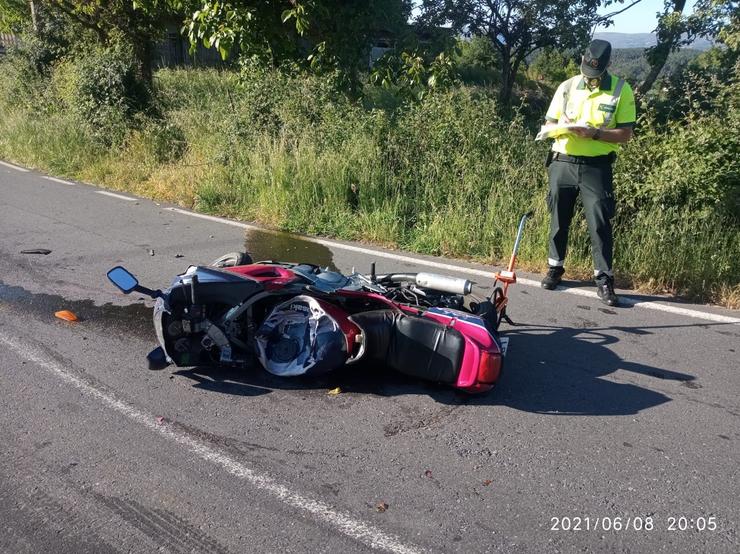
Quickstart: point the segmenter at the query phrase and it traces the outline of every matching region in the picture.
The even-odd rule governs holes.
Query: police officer
[[[630,141],[636,117],[635,102],[632,88],[623,80],[607,72],[611,53],[611,44],[603,40],[593,40],[583,54],[580,74],[560,84],[546,114],[546,125],[559,124],[575,124],[579,126],[556,138],[548,158],[549,193],[548,202],[551,218],[548,265],[549,269],[541,284],[543,288],[553,290],[559,283],[564,273],[568,233],[577,197],[581,198],[591,239],[595,281],[599,298],[609,306],[617,305],[619,300],[614,291],[612,260],[613,243],[611,221],[615,208],[612,167],[619,145]]]

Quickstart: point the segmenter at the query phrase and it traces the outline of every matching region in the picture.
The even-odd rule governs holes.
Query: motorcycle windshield
[[[337,322],[323,310],[320,304],[316,299],[306,296],[298,296],[275,307],[257,331],[255,338],[260,362],[267,371],[278,376],[291,376],[326,373],[343,365],[347,359],[346,339]]]

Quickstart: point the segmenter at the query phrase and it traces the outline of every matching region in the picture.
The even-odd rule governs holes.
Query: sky
[[[657,18],[656,14],[664,9],[664,0],[641,0],[641,1],[613,19],[614,24],[607,28],[600,27],[596,31],[601,31],[627,33],[650,33],[654,31],[657,22]],[[616,1],[614,5],[608,7],[599,9],[598,13],[602,14],[611,13],[629,6],[634,0],[624,0],[621,4]],[[687,14],[691,13],[697,0],[688,0],[685,12]],[[418,14],[418,8],[414,8],[413,14]],[[416,2],[417,7],[420,2]]]
[[[663,10],[664,0],[642,0],[642,1],[614,18],[614,24],[607,28],[600,28],[596,31],[603,31],[625,33],[650,33],[655,29],[657,20],[656,13]],[[600,8],[599,13],[603,14],[617,11],[629,5],[632,0],[625,0],[623,4],[618,3],[607,8]],[[691,13],[696,0],[688,0],[685,13]]]

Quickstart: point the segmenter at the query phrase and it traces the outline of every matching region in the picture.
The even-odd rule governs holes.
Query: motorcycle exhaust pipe
[[[416,274],[416,284],[421,287],[450,293],[455,294],[466,295],[472,293],[472,282],[465,279],[435,274],[431,273],[422,272]]]

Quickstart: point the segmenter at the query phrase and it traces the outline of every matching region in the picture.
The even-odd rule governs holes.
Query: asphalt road
[[[147,301],[118,293],[104,278],[109,267],[124,263],[147,286],[162,287],[191,263],[204,263],[226,252],[248,248],[256,257],[315,262],[347,271],[377,261],[379,272],[402,269],[432,270],[429,263],[458,264],[456,273],[485,285],[484,267],[388,252],[368,253],[366,245],[316,243],[197,217],[145,200],[113,197],[85,184],[67,184],[1,165],[0,180],[0,552],[361,552],[373,549],[392,552],[738,552],[740,429],[740,314],[701,306],[653,309],[668,304],[626,293],[627,308],[608,309],[576,282],[567,289],[548,293],[526,281],[511,292],[510,313],[520,325],[504,329],[510,341],[506,370],[496,390],[477,398],[377,369],[342,373],[319,380],[279,380],[260,371],[147,370],[144,356],[156,344]],[[60,308],[74,311],[82,320],[72,324],[53,317]],[[21,250],[50,249],[50,254],[21,254]]]

